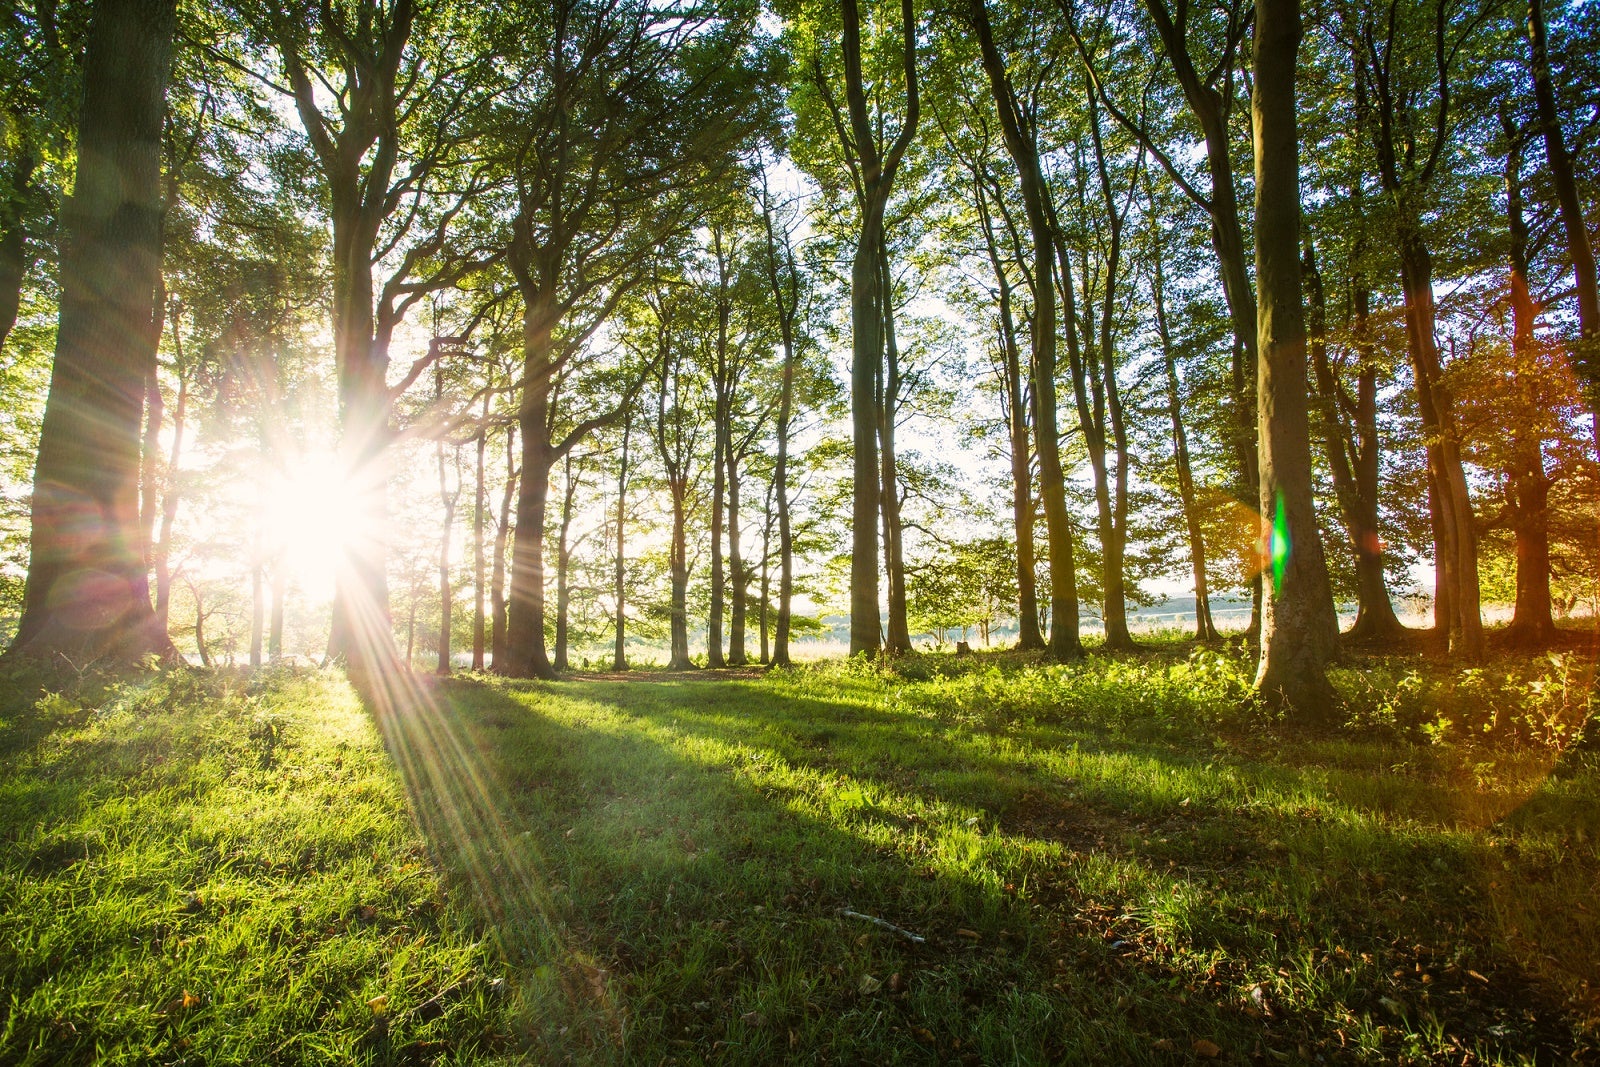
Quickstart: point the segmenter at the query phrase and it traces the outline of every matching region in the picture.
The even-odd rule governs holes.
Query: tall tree
[[[60,309],[55,358],[34,476],[31,555],[22,616],[11,652],[35,657],[65,656],[76,661],[106,657],[127,659],[174,650],[151,609],[139,516],[140,432],[147,383],[155,371],[157,330],[166,310],[159,299],[164,198],[161,182],[161,139],[176,17],[174,0],[96,0],[84,63],[84,100],[78,127],[78,171],[75,189],[63,212]]]
[[[392,656],[384,539],[392,404],[427,366],[415,363],[397,386],[388,383],[391,340],[410,308],[430,292],[451,286],[481,259],[474,245],[449,241],[452,223],[480,190],[471,179],[449,183],[449,192],[439,196],[441,174],[462,165],[460,132],[485,97],[487,57],[467,48],[472,35],[431,6],[419,10],[414,0],[357,0],[348,5],[246,8],[278,56],[287,84],[262,79],[290,96],[326,188],[333,239],[331,294],[344,473],[377,535],[345,548],[335,597],[330,653],[358,672],[384,668]]]
[[[1302,32],[1299,0],[1257,0],[1254,32],[1252,117],[1255,140],[1256,277],[1259,288],[1257,385],[1262,514],[1266,532],[1271,579],[1263,607],[1260,657],[1255,687],[1266,699],[1287,706],[1308,720],[1332,721],[1335,697],[1324,669],[1337,653],[1338,629],[1313,502],[1299,240],[1300,226],[1299,146],[1296,88],[1298,55]]]
[[[1067,660],[1081,655],[1073,534],[1066,503],[1065,477],[1060,455],[1056,391],[1056,268],[1069,269],[1064,258],[1057,264],[1059,232],[1040,160],[1037,123],[1021,106],[1007,74],[1006,63],[996,43],[984,0],[971,0],[969,14],[978,39],[1005,145],[1015,165],[1033,246],[1032,387],[1041,490],[1049,548],[1051,601],[1050,650],[1057,659]],[[1061,278],[1063,293],[1072,291],[1070,274]]]
[[[904,87],[904,111],[893,131],[886,128],[886,103],[874,115],[862,58],[862,18],[857,0],[841,0],[843,74],[846,104],[844,117],[833,104],[819,60],[815,80],[827,96],[856,193],[859,230],[850,273],[851,334],[851,397],[853,457],[850,654],[875,654],[881,647],[879,560],[879,532],[883,487],[879,443],[883,413],[880,384],[884,368],[887,279],[883,269],[886,256],[884,219],[896,175],[917,131],[920,115],[917,55],[918,29],[913,0],[900,0],[899,49]]]

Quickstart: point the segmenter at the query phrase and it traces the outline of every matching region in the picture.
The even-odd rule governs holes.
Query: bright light
[[[289,578],[315,599],[332,599],[337,569],[345,553],[373,535],[373,522],[363,505],[365,495],[346,472],[338,457],[327,455],[302,457],[276,481],[264,502],[263,529],[268,557],[279,556]]]

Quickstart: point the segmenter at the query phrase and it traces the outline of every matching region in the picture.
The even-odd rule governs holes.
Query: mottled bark
[[[79,126],[77,188],[64,208],[59,328],[33,486],[30,566],[13,654],[52,658],[60,655],[79,663],[100,658],[131,660],[150,653],[175,654],[151,607],[139,513],[140,431],[146,386],[157,365],[152,319],[160,286],[164,197],[160,181],[161,137],[175,20],[173,0],[99,0],[93,12],[84,64],[84,99]]]
[[[1262,515],[1267,535],[1272,580],[1264,595],[1260,658],[1255,687],[1265,699],[1290,709],[1305,720],[1324,723],[1336,721],[1336,699],[1324,669],[1337,653],[1338,628],[1313,504],[1306,375],[1306,348],[1299,253],[1300,203],[1296,106],[1296,65],[1302,30],[1298,0],[1259,0],[1256,7],[1253,109],[1256,182],[1256,276],[1259,289],[1257,386]]]

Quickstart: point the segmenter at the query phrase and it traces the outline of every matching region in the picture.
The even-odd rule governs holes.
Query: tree
[[[1256,274],[1260,299],[1258,307],[1258,396],[1262,517],[1272,524],[1267,534],[1271,580],[1264,602],[1260,659],[1255,684],[1257,692],[1313,721],[1328,721],[1333,716],[1335,699],[1324,668],[1337,654],[1338,629],[1313,505],[1306,375],[1306,347],[1299,252],[1300,210],[1299,161],[1296,109],[1296,70],[1302,30],[1298,0],[1261,0],[1257,3],[1253,52],[1254,87],[1252,113],[1256,152]]]
[[[139,516],[140,431],[146,385],[156,369],[156,329],[166,310],[159,300],[164,199],[160,181],[161,137],[176,15],[174,0],[96,0],[84,63],[84,100],[78,127],[78,179],[63,213],[60,313],[55,358],[34,476],[31,555],[21,621],[10,653],[41,657],[136,659],[150,653],[172,655],[172,646],[151,609]]]
[[[1069,660],[1081,654],[1072,531],[1066,505],[1065,477],[1060,457],[1055,383],[1056,373],[1055,267],[1059,234],[1040,162],[1036,119],[1025,114],[1010,83],[990,25],[984,0],[971,0],[970,17],[976,31],[1006,147],[1016,168],[1033,245],[1032,381],[1040,475],[1050,559],[1051,607],[1050,650],[1058,660]],[[1069,273],[1060,278],[1063,292],[1071,292],[1072,285]],[[1073,308],[1066,307],[1069,336],[1073,335]],[[1064,270],[1069,266],[1063,257],[1058,265]]]

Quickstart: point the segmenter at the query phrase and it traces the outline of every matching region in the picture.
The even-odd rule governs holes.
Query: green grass
[[[37,680],[17,678],[0,710],[0,1060],[32,1062],[813,1062],[1185,1062],[1215,1051],[1220,1062],[1557,1062],[1596,1057],[1600,961],[1600,772],[1571,746],[1588,706],[1572,661],[1507,662],[1464,676],[1410,658],[1371,662],[1340,676],[1352,724],[1335,737],[1296,737],[1249,705],[1243,665],[1223,654],[1162,654],[1045,668],[1012,657],[918,658],[892,674],[843,663],[726,679],[662,674],[545,684],[463,679],[377,694],[364,704],[336,674],[167,675],[40,698]],[[841,910],[877,917],[926,939],[918,943]]]

